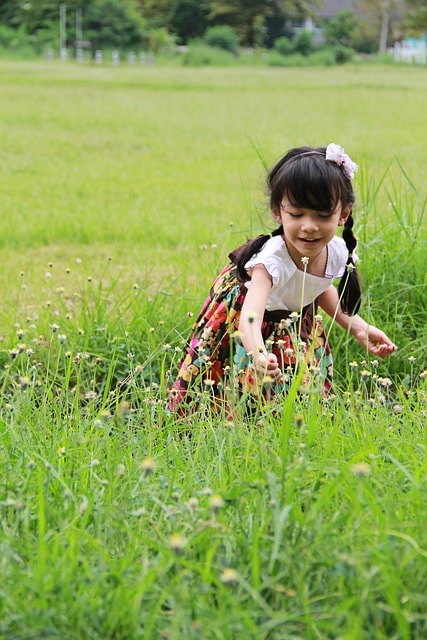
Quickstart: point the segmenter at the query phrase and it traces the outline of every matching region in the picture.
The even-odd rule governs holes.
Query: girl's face
[[[340,202],[332,213],[328,211],[323,212],[296,206],[291,204],[288,198],[284,196],[281,203],[279,212],[273,212],[274,217],[278,223],[283,225],[285,239],[289,253],[298,266],[302,257],[308,257],[312,262],[317,258],[326,254],[326,246],[335,235],[338,227],[344,224],[351,212],[351,206],[347,206],[344,210]]]

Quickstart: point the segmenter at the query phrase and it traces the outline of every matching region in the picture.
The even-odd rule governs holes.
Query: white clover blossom
[[[358,169],[358,165],[354,162],[351,159],[345,152],[343,148],[339,145],[334,143],[330,143],[326,150],[326,160],[330,160],[342,168],[344,175],[350,180],[354,178],[354,174]]]

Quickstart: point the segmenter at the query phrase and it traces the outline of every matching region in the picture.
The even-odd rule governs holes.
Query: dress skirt
[[[320,316],[316,314],[317,306],[316,301],[297,312],[282,310],[265,312],[261,329],[267,350],[275,354],[283,373],[283,382],[279,384],[255,370],[251,356],[242,345],[239,332],[240,314],[247,290],[246,286],[238,280],[236,264],[228,264],[217,277],[197,318],[176,378],[169,393],[169,410],[183,415],[197,410],[201,402],[206,403],[229,412],[245,397],[263,403],[286,393],[295,375],[300,372],[299,384],[302,391],[317,389],[325,396],[331,389],[333,367],[332,356]]]

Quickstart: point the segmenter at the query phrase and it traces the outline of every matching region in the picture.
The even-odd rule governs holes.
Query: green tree
[[[402,18],[403,6],[400,0],[358,0],[357,5],[357,9],[361,16],[363,23],[360,28],[360,32],[364,34],[365,41],[369,37],[373,46],[373,50],[385,51],[386,47],[402,37]]]
[[[178,37],[178,41],[183,44],[192,39],[200,37],[204,34],[208,26],[208,8],[206,3],[195,0],[175,0],[170,20],[170,27],[173,32]]]
[[[88,7],[83,20],[85,38],[91,42],[93,49],[111,48],[128,49],[141,46],[143,39],[142,20],[138,14],[133,11],[134,8],[131,3],[118,0],[99,0]]]
[[[427,32],[427,0],[408,0],[406,6],[405,25],[407,26],[410,35],[425,35]]]
[[[343,11],[339,11],[335,17],[327,21],[324,25],[325,44],[340,45],[348,47],[354,47],[356,34],[360,21],[352,11],[344,10]]]
[[[276,5],[275,0],[214,0],[209,3],[209,20],[215,24],[228,24],[235,30],[242,44],[251,47],[262,44],[264,24],[267,16],[271,13]]]
[[[173,17],[175,0],[136,0],[136,4],[139,12],[146,22],[148,29],[155,28],[169,28]]]

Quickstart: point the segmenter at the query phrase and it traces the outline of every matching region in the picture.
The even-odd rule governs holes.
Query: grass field
[[[425,148],[427,83],[425,69],[369,66],[311,69],[228,68],[220,69],[118,68],[0,61],[0,285],[0,468],[3,480],[0,490],[0,639],[129,640],[167,638],[302,640],[421,640],[427,636],[427,582],[426,341],[427,337]],[[364,288],[363,316],[388,332],[400,349],[388,361],[375,362],[338,329],[329,326],[335,359],[336,392],[326,404],[317,394],[299,398],[294,387],[282,408],[251,426],[204,414],[188,426],[165,413],[165,395],[192,320],[227,253],[245,239],[271,226],[264,195],[264,162],[270,165],[291,145],[341,143],[361,166],[356,178],[357,205],[355,215]],[[119,394],[115,385],[131,371],[131,383]]]

